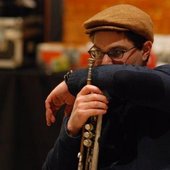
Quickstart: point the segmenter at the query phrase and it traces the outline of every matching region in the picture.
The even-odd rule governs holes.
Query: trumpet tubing
[[[84,126],[82,130],[82,137],[80,147],[80,151],[78,154],[79,161],[78,164],[78,170],[97,170],[98,161],[99,147],[98,140],[100,136],[101,132],[102,120],[102,116],[100,115],[98,116],[94,116],[90,117],[86,124]],[[92,68],[94,64],[95,60],[95,59],[91,57],[89,60],[88,69],[87,84],[91,84],[92,78]]]

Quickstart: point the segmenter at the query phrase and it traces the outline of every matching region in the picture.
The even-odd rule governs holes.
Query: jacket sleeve
[[[157,109],[166,111],[170,111],[170,102],[169,104],[170,98],[170,65],[160,66],[154,69],[150,69],[146,67],[129,65],[106,65],[102,66],[94,67],[92,71],[92,84],[97,86],[101,89],[108,92],[112,98],[115,96],[122,100],[130,102],[133,104],[140,105]],[[87,69],[83,70],[75,71],[70,77],[67,83],[70,92],[74,95],[76,95],[86,83],[87,73]]]
[[[77,169],[78,161],[77,155],[79,151],[80,141],[80,136],[74,137],[70,137],[67,133],[66,128],[67,118],[64,118],[64,122],[63,122],[61,130],[59,135],[53,147],[49,152],[45,161],[43,165],[42,170],[73,170]]]

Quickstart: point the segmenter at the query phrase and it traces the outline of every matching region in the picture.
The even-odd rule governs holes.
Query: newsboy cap
[[[140,35],[153,42],[153,25],[152,21],[150,17],[147,13],[136,7],[132,5],[126,4],[120,4],[108,8],[98,13],[86,21],[84,23],[84,27],[86,30],[86,34],[90,34],[96,31],[107,30],[127,31],[131,31]]]

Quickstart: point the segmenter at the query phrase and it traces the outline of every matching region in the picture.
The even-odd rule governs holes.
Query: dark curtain
[[[44,103],[45,99],[49,93],[57,84],[63,80],[64,73],[49,75],[37,70],[1,70],[0,73],[0,169],[5,170],[40,170],[42,165],[49,150],[52,146],[56,138],[57,138],[62,120],[62,108],[59,112],[57,118],[57,123],[51,127],[47,127],[45,121],[45,112]]]

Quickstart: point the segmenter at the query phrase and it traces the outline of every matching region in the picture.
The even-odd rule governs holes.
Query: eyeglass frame
[[[115,50],[116,52],[116,48],[114,49],[113,48],[108,51],[109,52],[104,52],[99,49],[93,50],[92,49],[96,47],[94,46],[93,46],[88,50],[88,54],[89,53],[91,57],[93,57],[97,59],[102,59],[105,54],[107,54],[107,56],[113,60],[116,59],[122,59],[124,56],[124,54],[137,47],[134,46],[132,47],[126,50],[127,49],[118,50],[122,52],[123,53],[119,55],[122,55],[118,57],[109,56],[112,55],[108,53],[112,51],[111,50]],[[100,56],[97,57],[91,53],[93,52],[96,51],[100,52]]]

